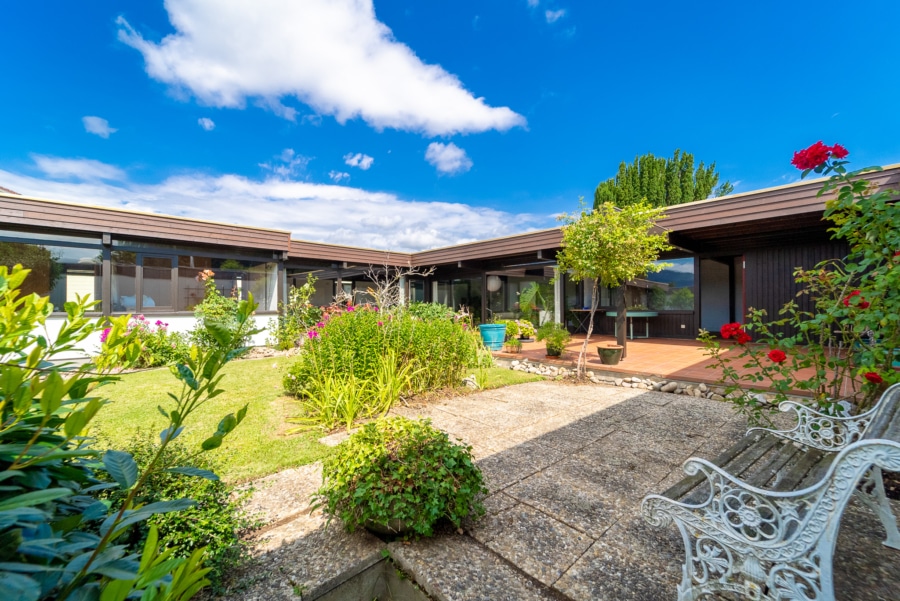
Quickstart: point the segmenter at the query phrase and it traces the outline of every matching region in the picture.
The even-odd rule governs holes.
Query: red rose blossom
[[[770,360],[776,363],[781,363],[786,360],[786,353],[780,349],[772,349],[767,355]]]
[[[752,340],[751,336],[742,330],[741,330],[735,335],[735,339],[738,344],[743,345]]]
[[[742,326],[738,323],[729,323],[722,326],[720,333],[723,339],[728,339],[732,337],[737,335],[738,332],[742,331]]]
[[[824,164],[830,157],[841,159],[846,157],[849,153],[846,148],[839,144],[835,144],[831,146],[824,145],[820,140],[809,147],[803,150],[795,152],[791,163],[800,170],[806,170],[815,169]]]
[[[853,297],[860,296],[862,292],[859,290],[854,290],[844,298],[842,302],[846,306],[850,308]],[[860,300],[860,304],[866,301]],[[868,303],[865,304],[868,306]]]
[[[831,148],[831,155],[835,158],[842,159],[846,157],[849,153],[846,148],[839,144],[834,144]]]
[[[875,372],[868,372],[864,374],[864,378],[871,383],[875,384],[879,384],[883,382],[883,378],[879,374]]]

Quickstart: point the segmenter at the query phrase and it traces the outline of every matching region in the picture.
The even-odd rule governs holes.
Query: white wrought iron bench
[[[793,429],[780,431],[752,428],[740,442],[711,462],[694,457],[683,464],[687,477],[660,495],[647,495],[642,504],[642,516],[655,527],[675,523],[682,534],[686,555],[677,597],[679,601],[698,601],[718,594],[756,600],[833,600],[833,553],[842,514],[853,493],[877,513],[887,533],[884,545],[900,550],[900,532],[885,493],[881,470],[900,471],[900,383],[889,387],[873,409],[861,415],[843,418],[825,415],[792,401],[780,404],[781,411],[796,411],[798,422]]]

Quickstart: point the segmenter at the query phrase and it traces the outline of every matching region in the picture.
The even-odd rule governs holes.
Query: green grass
[[[225,440],[222,447],[210,453],[222,466],[219,476],[231,482],[245,481],[288,468],[311,463],[325,456],[331,449],[317,442],[322,432],[309,432],[287,435],[286,417],[297,413],[297,405],[293,399],[282,394],[282,379],[291,359],[280,357],[263,359],[235,361],[224,368],[224,378],[219,386],[226,391],[197,410],[191,417],[180,439],[190,447],[199,448],[200,442],[214,433],[221,418],[249,403],[247,417]],[[121,448],[138,433],[150,431],[155,435],[165,427],[166,423],[156,406],[171,409],[174,403],[165,393],[179,393],[178,382],[166,368],[124,374],[120,382],[101,388],[98,392],[112,401],[103,408],[94,420],[93,433],[100,436],[102,443],[114,448]]]
[[[535,374],[517,371],[506,368],[498,367],[486,368],[486,380],[485,389],[490,389],[531,382],[544,380],[545,377]]]
[[[225,440],[222,447],[210,453],[223,466],[219,471],[222,478],[231,482],[239,482],[256,478],[288,468],[308,464],[324,457],[332,449],[316,442],[323,432],[314,430],[288,435],[292,425],[287,423],[287,418],[298,413],[299,407],[294,399],[283,394],[282,379],[293,358],[278,357],[265,359],[235,361],[224,368],[221,386],[225,392],[198,409],[191,417],[180,439],[191,448],[199,448],[200,443],[214,432],[221,418],[249,403],[247,417]],[[166,392],[179,393],[178,382],[166,368],[124,374],[118,383],[101,388],[98,392],[112,401],[99,412],[93,423],[93,433],[99,437],[103,446],[122,448],[136,436],[149,432],[156,436],[167,423],[156,407],[170,409],[174,403]],[[485,369],[486,389],[542,380],[542,376],[496,367]]]

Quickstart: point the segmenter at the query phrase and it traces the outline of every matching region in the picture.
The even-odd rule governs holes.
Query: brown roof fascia
[[[86,233],[109,233],[114,235],[197,244],[208,244],[250,249],[259,249],[282,252],[289,250],[291,232],[250,226],[231,225],[202,220],[127,210],[21,196],[14,197],[0,194],[0,217],[6,224],[37,228],[49,228]]]
[[[719,226],[823,212],[828,196],[817,196],[827,178],[813,180],[718,198],[696,201],[666,208],[666,217],[660,221],[659,225],[670,231],[684,231],[714,226]],[[863,174],[860,178],[872,182],[882,189],[887,188],[900,189],[900,165],[890,165],[881,171]]]
[[[345,261],[348,265],[379,266],[386,265],[394,267],[408,267],[412,265],[412,255],[409,253],[362,248],[298,240],[291,240],[290,245],[289,258],[298,259],[315,259],[341,263]]]
[[[562,235],[560,227],[542,230],[482,241],[472,242],[414,253],[412,259],[414,265],[426,266],[507,256],[520,255],[524,253],[545,250],[557,249],[561,246]]]

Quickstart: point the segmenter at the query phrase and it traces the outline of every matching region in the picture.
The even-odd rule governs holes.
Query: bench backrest
[[[900,442],[900,383],[891,386],[884,392],[877,405],[877,409],[864,434],[862,439],[885,439]]]

